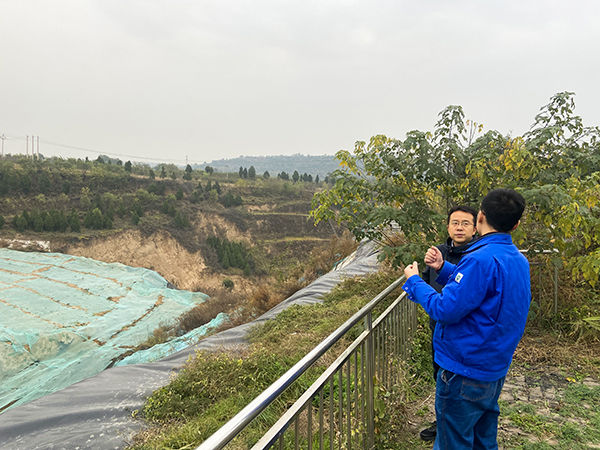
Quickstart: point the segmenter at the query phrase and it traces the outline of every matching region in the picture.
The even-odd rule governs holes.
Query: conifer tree
[[[72,232],[79,232],[81,229],[81,225],[80,220],[77,214],[72,214],[69,221],[69,224]]]

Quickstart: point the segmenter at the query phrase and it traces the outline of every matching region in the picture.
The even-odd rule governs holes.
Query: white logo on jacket
[[[459,283],[460,283],[461,279],[463,278],[463,274],[459,272],[456,276],[455,279],[456,282]]]

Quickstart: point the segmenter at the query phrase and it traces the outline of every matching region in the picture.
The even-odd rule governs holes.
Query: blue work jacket
[[[435,360],[440,367],[468,378],[484,381],[495,381],[505,376],[511,363],[514,352],[523,334],[531,299],[529,263],[512,242],[511,234],[495,232],[482,236],[466,251],[458,264],[454,265],[446,261],[440,271],[436,281],[444,286],[440,294],[417,275],[411,276],[403,287],[412,301],[421,304],[430,317],[437,322],[433,342],[435,353]]]

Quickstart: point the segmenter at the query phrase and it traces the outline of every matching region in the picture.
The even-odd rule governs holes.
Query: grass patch
[[[289,307],[274,319],[252,329],[250,333],[250,348],[241,353],[225,352],[201,352],[188,362],[177,376],[166,386],[154,392],[136,416],[145,419],[150,428],[136,436],[131,449],[190,448],[198,445],[283,374],[366,303],[398,277],[399,273],[388,272],[376,274],[362,279],[349,279],[342,283],[329,294],[324,296],[323,303]],[[322,372],[339,354],[344,343],[340,343],[303,376],[292,385],[277,402],[268,409],[239,437],[238,448],[248,448],[250,442],[255,442],[282,413]],[[346,338],[346,344],[360,333],[358,328]]]

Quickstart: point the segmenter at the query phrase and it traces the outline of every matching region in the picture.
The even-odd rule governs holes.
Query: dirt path
[[[598,344],[566,343],[557,339],[527,336],[523,339],[507,377],[499,400],[501,411],[498,433],[499,449],[541,449],[600,448],[600,348]],[[435,418],[434,393],[423,401],[429,412],[422,417],[413,417],[411,421],[415,434],[428,426]],[[422,443],[422,448],[428,448],[433,445]]]

